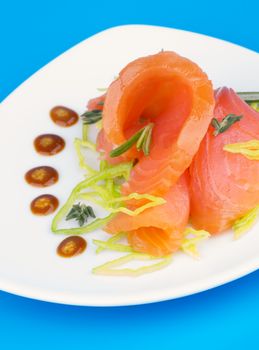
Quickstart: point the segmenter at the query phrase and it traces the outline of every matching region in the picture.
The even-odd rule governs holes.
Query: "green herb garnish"
[[[142,149],[145,156],[148,156],[150,151],[150,147],[152,135],[152,132],[154,124],[151,123],[146,129],[146,132],[142,140],[142,142],[138,142],[137,147],[138,150],[140,150]]]
[[[119,156],[127,151],[135,144],[136,144],[137,150],[140,151],[142,150],[145,155],[149,155],[152,135],[152,130],[154,125],[155,124],[151,123],[141,129],[130,138],[124,143],[110,152],[110,157],[115,157]]]
[[[66,220],[69,220],[74,219],[78,221],[80,227],[84,225],[90,217],[95,218],[96,218],[95,214],[91,206],[86,206],[85,204],[81,204],[79,203],[74,205],[73,205],[72,209],[69,212],[66,217]]]
[[[81,115],[84,124],[92,124],[96,123],[102,119],[102,111],[100,110],[93,110],[91,111],[87,111]]]
[[[101,101],[96,104],[99,106],[103,106],[104,105],[104,101]]]
[[[234,114],[229,114],[223,118],[221,122],[220,122],[215,118],[212,119],[212,125],[215,129],[214,133],[213,131],[214,136],[216,136],[219,134],[224,132],[230,128],[230,126],[237,122],[241,120],[243,116],[242,115],[238,116]]]

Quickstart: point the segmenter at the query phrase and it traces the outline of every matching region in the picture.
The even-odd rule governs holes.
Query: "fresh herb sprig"
[[[80,227],[84,225],[90,217],[95,218],[96,218],[95,214],[91,206],[86,206],[85,204],[81,204],[79,203],[74,205],[73,206],[69,212],[66,217],[66,220],[76,219],[74,220],[78,221],[78,223]]]
[[[220,122],[215,118],[212,119],[212,125],[215,129],[214,133],[213,131],[214,136],[216,136],[221,133],[225,132],[227,130],[235,123],[241,120],[244,117],[241,115],[238,116],[234,114],[229,114],[223,118]]]
[[[142,150],[145,156],[148,156],[150,152],[150,148],[152,136],[152,132],[154,124],[150,123],[141,129],[127,140],[127,141],[110,152],[110,157],[117,157],[129,150],[135,143],[138,151]]]
[[[144,129],[136,144],[136,147],[138,151],[140,151],[142,150],[145,156],[148,156],[150,151],[150,146],[151,142],[152,132],[154,124],[153,123],[149,123]]]
[[[95,110],[87,111],[81,115],[81,119],[82,118],[84,124],[88,124],[87,125],[96,123],[102,119],[102,111],[97,109]]]

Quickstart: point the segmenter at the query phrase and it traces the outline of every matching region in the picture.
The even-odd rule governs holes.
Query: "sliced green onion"
[[[242,217],[235,221],[233,227],[232,225],[232,229],[234,230],[234,238],[237,239],[239,238],[253,226],[259,214],[259,206],[256,206],[256,207],[249,211]]]

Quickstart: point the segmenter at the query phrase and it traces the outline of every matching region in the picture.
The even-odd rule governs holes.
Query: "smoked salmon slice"
[[[124,185],[123,193],[150,193],[158,195],[165,195],[189,166],[207,129],[213,115],[214,99],[212,85],[207,76],[195,63],[173,52],[168,51],[137,59],[126,66],[120,73],[118,78],[108,88],[103,111],[103,135],[108,143],[114,147],[123,143],[137,131],[150,122],[154,123],[151,146],[149,155],[145,156],[134,147],[125,154],[127,158],[138,159],[138,163],[133,169],[128,183]]]
[[[110,233],[118,233],[123,231],[128,233],[128,242],[135,251],[149,254],[153,256],[164,256],[173,253],[179,249],[183,240],[183,233],[188,221],[189,213],[188,174],[183,174],[179,180],[169,191],[165,196],[166,203],[159,206],[147,209],[139,215],[132,217],[124,213],[120,213],[106,225],[105,230]]]
[[[105,99],[106,95],[107,94],[104,94],[102,95],[89,100],[87,104],[87,108],[89,111],[94,110],[98,110],[102,111],[103,109]]]
[[[231,126],[228,130],[215,136],[213,134],[214,128],[210,126],[208,132],[203,140],[190,168],[191,221],[195,228],[207,230],[212,233],[220,232],[232,226],[235,220],[241,217],[253,208],[259,204],[259,161],[255,160],[251,160],[240,154],[233,154],[223,150],[223,147],[228,144],[244,142],[254,139],[259,139],[259,113],[254,110],[248,105],[240,99],[238,95],[231,89],[225,88],[221,88],[215,94],[216,103],[214,115],[220,122],[227,114],[243,115],[242,119]]]
[[[113,143],[109,142],[105,134],[103,129],[97,134],[96,147],[97,151],[101,153],[100,159],[105,160],[106,160],[111,164],[113,165],[118,164],[122,162],[128,161],[132,159],[132,156],[128,157],[128,151],[127,153],[115,158],[111,158],[109,155],[113,148]],[[102,111],[103,109],[106,96],[106,94],[102,95],[94,98],[88,101],[87,106],[87,110],[90,111],[97,110]]]

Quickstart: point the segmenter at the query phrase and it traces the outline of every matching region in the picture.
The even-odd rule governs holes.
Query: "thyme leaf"
[[[149,155],[152,136],[152,130],[154,125],[155,124],[151,123],[141,129],[132,136],[125,142],[110,152],[110,157],[117,157],[129,150],[135,143],[138,151],[142,150],[145,155],[145,156]]]
[[[96,123],[102,119],[102,111],[100,110],[93,110],[91,111],[87,111],[81,115],[81,117],[83,121],[84,124],[92,124]]]
[[[80,227],[84,225],[90,217],[94,218],[96,217],[94,212],[91,206],[86,206],[85,204],[81,204],[79,203],[74,205],[73,206],[67,215],[66,218],[67,221],[73,219],[74,219],[79,222],[78,223]]]
[[[233,124],[239,121],[243,118],[243,114],[238,116],[234,114],[229,114],[223,118],[222,121],[219,122],[216,118],[213,118],[211,124],[215,129],[213,133],[215,137],[216,136],[221,133],[222,133],[229,129]]]

